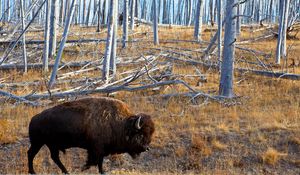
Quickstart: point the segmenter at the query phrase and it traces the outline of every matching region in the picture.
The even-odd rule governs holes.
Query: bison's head
[[[126,133],[126,141],[128,144],[127,152],[134,158],[138,156],[141,152],[148,151],[149,149],[149,145],[151,141],[152,134],[154,133],[154,124],[149,115],[143,114],[139,114],[129,118],[127,122]]]

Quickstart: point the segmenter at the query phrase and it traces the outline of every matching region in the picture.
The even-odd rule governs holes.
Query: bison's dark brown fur
[[[49,149],[53,160],[64,173],[68,173],[66,169],[59,159],[59,152],[71,147],[79,147],[87,150],[88,154],[88,158],[83,170],[87,169],[93,165],[98,165],[99,172],[103,173],[102,165],[104,157],[110,154],[121,153],[129,153],[132,157],[136,157],[142,152],[146,151],[151,141],[151,137],[154,131],[154,124],[149,115],[143,114],[133,114],[129,109],[126,104],[118,100],[110,98],[86,98],[79,100],[65,103],[46,110],[32,118],[29,127],[29,134],[31,146],[28,152],[28,163],[29,173],[35,173],[33,167],[33,159],[40,149],[45,144]]]

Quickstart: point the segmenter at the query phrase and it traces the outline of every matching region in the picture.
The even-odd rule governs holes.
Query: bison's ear
[[[140,116],[136,119],[135,124],[135,128],[139,130],[141,129],[141,116]]]

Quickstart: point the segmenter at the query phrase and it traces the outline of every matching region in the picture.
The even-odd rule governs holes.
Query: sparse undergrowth
[[[112,174],[300,174],[300,88],[299,81],[285,80],[251,75],[250,73],[242,74],[236,73],[234,93],[243,97],[234,105],[229,107],[203,98],[198,99],[197,103],[192,103],[190,99],[185,97],[173,97],[166,99],[158,95],[185,91],[183,86],[173,85],[158,90],[146,90],[134,92],[119,92],[110,95],[128,103],[134,111],[148,113],[153,116],[156,126],[156,131],[151,145],[152,149],[136,160],[132,160],[128,155],[110,156],[105,163],[105,168]],[[44,109],[61,102],[56,100],[45,107],[32,107],[21,104],[12,106],[12,101],[7,101],[1,101],[0,112],[0,174],[13,173],[27,173],[27,157],[26,153],[29,145],[28,136],[28,124],[32,116]],[[11,83],[31,81],[40,81],[40,84],[30,87],[3,87],[2,90],[8,90],[18,95],[25,95],[30,93],[33,89],[40,92],[46,91],[42,78],[48,78],[38,70],[30,70],[27,75],[15,71],[0,71],[1,77],[5,77],[5,83]],[[218,71],[197,67],[207,78],[207,82],[199,82],[197,78],[185,77],[181,78],[194,88],[212,94],[217,94],[218,88]],[[67,48],[68,52],[64,54],[63,61],[86,60],[94,60],[102,54],[84,54],[81,50],[104,53],[104,43],[97,45],[88,45],[72,46]],[[72,173],[81,173],[80,168],[84,164],[86,152],[79,149],[69,149],[65,155],[61,154],[62,161]],[[43,148],[36,158],[34,164],[38,173],[61,173],[51,159],[47,149]],[[160,39],[179,39],[192,40],[192,28],[186,29],[167,28],[160,31]],[[149,51],[149,44],[137,44],[131,43],[127,49],[118,51],[120,57],[137,57],[141,54],[155,53],[153,50]],[[274,53],[276,40],[271,40],[257,42],[247,47],[268,53]],[[173,74],[194,75],[196,71],[195,66],[173,62]],[[161,47],[166,46],[170,47],[187,48],[195,50],[206,46],[198,44],[180,42],[176,43],[167,43],[161,42]],[[295,59],[299,59],[300,51],[300,41],[287,41],[294,46],[289,55]],[[78,75],[71,78],[90,77],[100,77],[100,70],[95,70]],[[237,50],[237,58],[242,58],[251,61],[255,60],[251,54]],[[73,85],[65,83],[57,86],[64,90],[69,89]],[[119,73],[131,70],[131,66],[118,68]],[[248,38],[255,36],[246,30],[241,37]],[[94,167],[83,173],[96,173],[98,169]],[[210,36],[210,32],[205,32],[203,38],[207,40]],[[300,73],[299,67],[295,67],[291,72]],[[149,28],[140,28],[141,32],[147,32]],[[198,54],[193,54],[193,58],[200,59]],[[145,39],[153,39],[149,36],[135,36],[137,37],[150,37]],[[60,73],[70,71],[62,69]],[[237,66],[243,66],[243,63],[238,63]],[[269,63],[273,60],[264,60]],[[98,94],[90,96],[101,96]]]

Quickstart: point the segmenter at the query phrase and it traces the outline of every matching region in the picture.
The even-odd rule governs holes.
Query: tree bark
[[[234,61],[234,57],[236,30],[236,20],[233,18],[236,16],[237,12],[235,5],[237,2],[237,0],[229,0],[227,1],[226,10],[226,20],[224,38],[223,63],[222,61],[221,72],[221,74],[219,90],[219,95],[224,96],[230,98],[234,96],[233,91],[233,81]]]
[[[218,16],[218,58],[219,66],[220,66],[219,70],[221,70],[221,66],[222,50],[222,25],[223,27],[222,20],[222,0],[217,0]]]
[[[199,41],[203,40],[201,38],[202,24],[203,10],[204,4],[204,0],[198,0],[195,19],[195,24],[194,35],[194,39]]]
[[[132,0],[131,3],[131,13],[130,17],[131,15],[131,20],[130,27],[133,32],[134,29],[134,18],[135,14],[134,16],[135,12],[135,7],[136,3],[135,5],[136,0]]]
[[[153,0],[153,27],[154,39],[154,43],[155,45],[159,45],[158,30],[158,18],[157,9],[156,0]]]
[[[111,0],[110,7],[110,11],[108,23],[106,47],[105,54],[103,62],[102,76],[103,82],[104,80],[107,84],[109,80],[110,70],[110,61],[112,53],[113,45],[114,37],[113,39],[114,31],[114,21],[116,20],[115,17],[115,10],[116,0]]]
[[[59,13],[58,8],[59,0],[52,0],[51,16],[50,23],[50,35],[49,52],[49,56],[52,57],[54,56],[56,52],[57,38],[57,27],[59,20],[58,22],[58,17]]]
[[[122,47],[125,48],[126,48],[128,39],[128,0],[124,0],[123,3],[124,1],[123,8],[123,38],[122,43],[123,43]]]
[[[26,47],[26,43],[25,32],[22,38],[23,52],[24,71],[24,73],[27,73],[27,60]],[[20,7],[21,13],[22,27],[22,31],[26,30],[25,29],[24,13],[24,7],[23,0],[20,0]]]
[[[50,42],[49,44],[50,28],[50,21],[51,5],[51,0],[47,0],[46,5],[46,14],[44,35],[44,44],[43,59],[43,63],[44,67],[43,68],[44,72],[48,72],[48,64],[49,52],[49,48]]]

